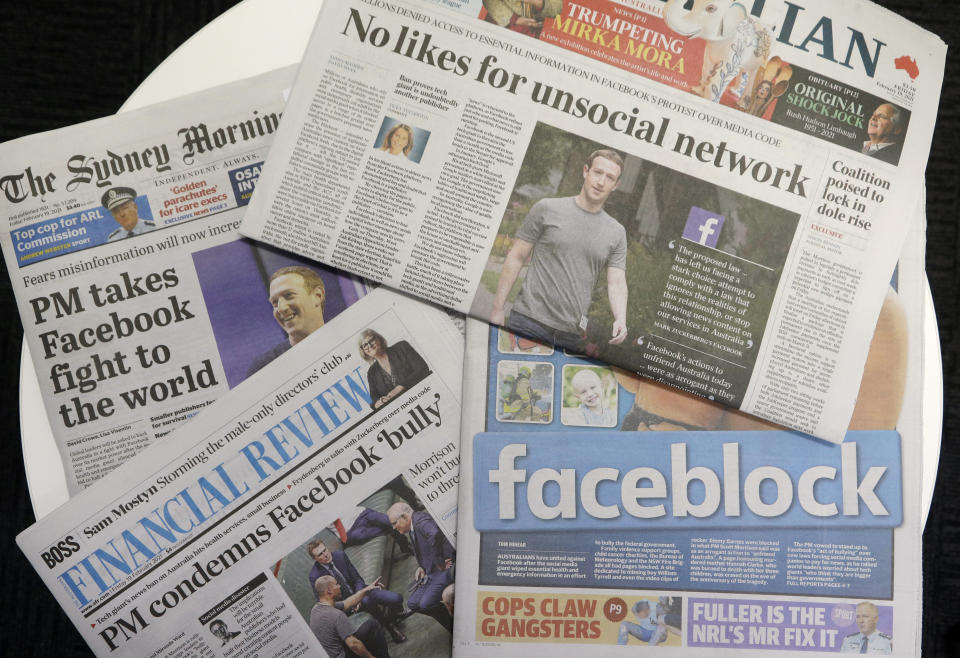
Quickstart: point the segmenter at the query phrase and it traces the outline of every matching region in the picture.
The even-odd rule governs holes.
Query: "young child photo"
[[[617,384],[612,372],[609,368],[586,366],[574,366],[568,365],[563,368],[563,408],[561,412],[561,420],[564,425],[603,427],[614,427],[617,422]]]

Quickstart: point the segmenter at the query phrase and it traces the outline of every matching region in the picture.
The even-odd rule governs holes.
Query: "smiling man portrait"
[[[282,267],[274,272],[270,280],[268,300],[272,307],[275,320],[287,334],[287,338],[253,360],[247,374],[248,378],[306,337],[324,325],[324,310],[326,299],[325,286],[319,274],[310,268],[299,266]]]

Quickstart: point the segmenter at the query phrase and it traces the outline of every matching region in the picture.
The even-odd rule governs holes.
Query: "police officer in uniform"
[[[878,610],[875,604],[868,602],[862,602],[856,606],[856,621],[859,632],[848,635],[844,638],[841,648],[841,652],[877,655],[890,655],[892,651],[892,638],[888,635],[877,631]]]
[[[103,206],[107,208],[120,226],[108,235],[107,242],[112,242],[151,231],[156,228],[154,222],[139,219],[137,206],[135,200],[137,195],[134,189],[127,187],[114,187],[103,194],[101,201]]]

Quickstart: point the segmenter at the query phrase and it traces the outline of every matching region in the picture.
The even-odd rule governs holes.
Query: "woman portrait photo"
[[[398,123],[391,128],[384,137],[380,150],[390,153],[392,155],[401,155],[408,157],[414,145],[414,137],[412,128],[405,124]]]
[[[361,357],[371,364],[367,373],[368,387],[372,402],[371,406],[376,410],[427,376],[431,371],[423,358],[405,341],[401,340],[389,346],[383,336],[372,329],[367,329],[361,333],[358,341]]]
[[[395,158],[387,158],[393,162],[420,163],[430,138],[431,132],[413,125],[395,117],[385,116],[382,121],[379,129],[372,140],[372,148],[389,156],[398,156]]]

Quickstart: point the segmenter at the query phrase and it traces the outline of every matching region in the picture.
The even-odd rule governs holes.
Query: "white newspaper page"
[[[525,336],[566,346],[693,393],[835,442],[841,441],[852,413],[869,341],[919,193],[941,84],[945,47],[938,38],[868,3],[757,1],[750,7],[697,2],[689,15],[681,4],[493,0],[452,13],[445,3],[355,0],[324,4],[263,177],[240,232],[512,329]]]
[[[786,430],[595,362],[472,320],[468,323],[464,394],[458,584],[455,656],[613,655],[614,646],[681,647],[683,656],[822,655],[843,652],[916,657],[920,649],[921,436],[923,261],[923,214],[914,224],[875,330],[851,430],[839,446]]]
[[[275,134],[294,72],[291,67],[167,103],[9,142],[0,146],[0,239],[48,416],[62,459],[70,493],[76,493],[179,425],[365,294],[366,287],[353,277],[242,238],[236,230]]]
[[[371,293],[293,351],[288,352],[174,432],[75,497],[16,538],[19,545],[97,656],[343,656],[346,648],[361,656],[448,656],[451,645],[463,338],[444,312],[383,290]]]

